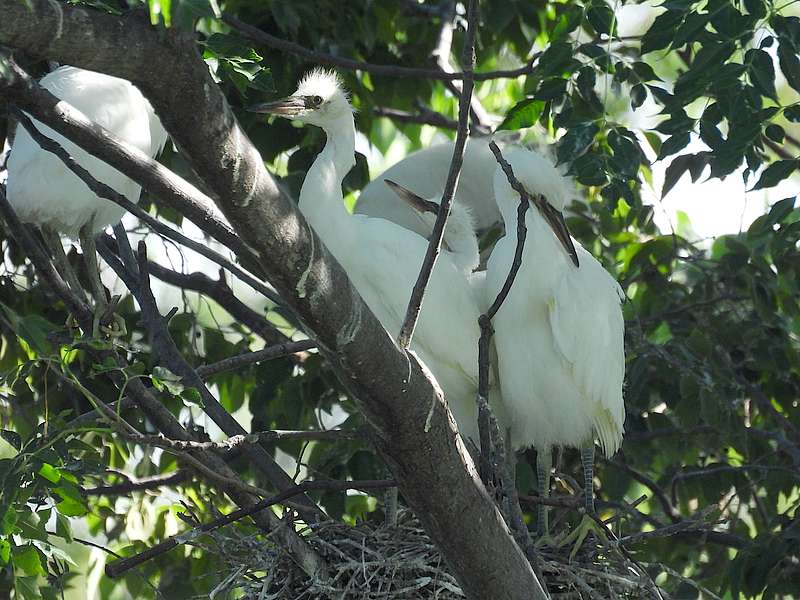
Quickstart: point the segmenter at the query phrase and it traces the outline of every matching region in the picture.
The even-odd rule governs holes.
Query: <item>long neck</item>
[[[470,222],[462,223],[455,223],[451,221],[454,217],[452,214],[445,230],[445,240],[451,251],[452,260],[462,272],[469,274],[477,268],[479,261],[479,247],[477,238]]]
[[[301,190],[299,208],[306,218],[329,247],[338,233],[352,224],[352,220],[345,208],[342,200],[341,187],[343,179],[355,163],[355,133],[353,117],[348,110],[324,129],[327,138],[325,146],[308,171]]]

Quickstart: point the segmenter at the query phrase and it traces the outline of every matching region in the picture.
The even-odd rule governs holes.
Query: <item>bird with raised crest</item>
[[[57,270],[77,293],[81,288],[64,252],[59,234],[80,239],[84,262],[95,303],[95,319],[93,335],[97,335],[101,320],[108,317],[108,300],[99,275],[94,236],[108,226],[119,222],[125,212],[119,205],[97,195],[55,155],[41,148],[24,127],[19,126],[7,162],[7,195],[9,203],[23,222],[39,226],[54,258]],[[104,127],[125,142],[153,158],[161,151],[167,139],[167,134],[147,99],[127,80],[70,66],[63,66],[42,77],[40,85],[81,112],[90,120]],[[59,144],[96,179],[106,184],[133,202],[138,202],[141,189],[138,184],[101,160],[93,156],[40,122],[32,119],[33,126],[41,133]]]
[[[355,163],[355,128],[352,108],[337,76],[331,72],[317,69],[305,76],[294,93],[286,98],[249,107],[252,112],[276,115],[320,127],[326,134],[325,146],[308,171],[300,191],[299,208],[307,221],[347,273],[356,290],[389,333],[396,338],[404,320],[410,296],[422,264],[428,243],[426,238],[384,219],[350,214],[344,206],[341,186],[344,177]],[[477,412],[475,398],[477,387],[477,350],[479,306],[459,265],[450,251],[445,250],[440,254],[425,294],[418,323],[411,347],[433,374],[441,386],[463,437],[477,442]]]

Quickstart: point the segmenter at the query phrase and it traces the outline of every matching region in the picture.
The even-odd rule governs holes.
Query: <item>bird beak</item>
[[[290,96],[279,100],[252,105],[246,109],[247,111],[262,114],[269,114],[283,116],[295,116],[306,109],[305,102],[302,97],[294,96]]]
[[[412,192],[406,188],[388,179],[384,179],[384,182],[404,201],[415,210],[421,213],[428,212],[438,215],[439,207],[437,203],[425,199]]]
[[[548,223],[559,241],[575,266],[579,267],[579,260],[563,215],[564,214],[554,208],[545,200],[541,206],[537,203],[537,208]]]

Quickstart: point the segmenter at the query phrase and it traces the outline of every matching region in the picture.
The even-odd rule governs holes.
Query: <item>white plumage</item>
[[[581,267],[575,267],[548,224],[533,205],[526,214],[527,235],[521,267],[508,296],[493,320],[500,376],[504,399],[512,418],[512,438],[517,447],[535,446],[544,449],[557,445],[580,448],[592,444],[596,437],[607,456],[613,455],[622,441],[624,415],[622,388],[624,375],[623,320],[620,304],[625,297],[618,284],[594,257],[573,240]],[[511,187],[504,173],[498,168],[494,177],[495,197],[506,224],[507,234],[497,242],[487,265],[487,292],[492,300],[497,295],[511,267],[516,246],[516,225],[519,196]],[[564,179],[547,159],[529,150],[511,150],[505,156],[528,193],[544,195],[553,207],[560,211],[570,195]]]
[[[356,213],[387,219],[422,235],[429,235],[430,230],[418,217],[414,209],[397,201],[393,194],[383,183],[383,179],[389,179],[423,197],[438,203],[446,181],[453,152],[454,142],[446,142],[413,152],[388,169],[364,188],[359,196],[355,209]],[[462,171],[452,205],[453,212],[463,206],[468,210],[477,230],[484,230],[500,220],[500,214],[495,203],[491,201],[492,193],[492,176],[496,167],[496,161],[488,146],[489,138],[470,138],[466,145]],[[452,214],[448,222],[454,219]]]
[[[89,224],[92,234],[120,220],[125,211],[117,205],[96,195],[54,155],[41,149],[24,128],[19,127],[9,156],[7,193],[9,201],[23,222],[46,226],[76,239],[82,226]],[[167,134],[147,100],[129,81],[69,66],[63,66],[43,77],[39,83],[56,96],[72,105],[91,120],[101,125],[126,142],[152,157],[158,154],[166,142]],[[89,154],[48,127],[34,120],[38,130],[61,145],[96,178],[134,202],[139,200],[140,186],[117,170]]]
[[[335,75],[316,69],[302,80],[296,92],[286,99],[251,107],[253,111],[280,115],[317,125],[326,132],[327,144],[309,170],[301,189],[299,205],[301,212],[345,270],[364,301],[393,337],[399,334],[409,299],[427,248],[427,241],[417,234],[384,219],[349,214],[343,204],[341,189],[342,180],[353,165],[355,132],[352,109]],[[449,252],[443,252],[436,265],[426,292],[412,348],[430,369],[442,387],[462,435],[477,442],[477,412],[475,402],[477,383],[477,348],[479,307],[461,268]]]

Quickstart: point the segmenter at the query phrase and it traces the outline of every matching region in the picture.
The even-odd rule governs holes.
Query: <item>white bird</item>
[[[568,184],[546,157],[524,149],[507,149],[506,156],[517,177],[530,194],[542,194],[548,202],[543,216],[534,205],[526,213],[527,236],[522,263],[510,292],[493,320],[497,370],[502,395],[496,394],[492,407],[506,411],[503,421],[510,424],[509,440],[514,450],[536,446],[539,490],[543,496],[548,493],[552,446],[581,447],[586,489],[586,510],[593,512],[592,475],[594,439],[598,438],[607,457],[614,453],[622,440],[624,413],[622,386],[624,374],[623,322],[620,304],[624,296],[618,284],[588,252],[570,238],[559,212],[570,196]],[[483,294],[482,313],[495,300],[510,270],[517,243],[514,232],[499,240],[491,255],[487,272],[474,272],[479,257],[476,236],[462,210],[452,212],[444,238],[476,294]],[[503,214],[507,231],[516,232],[518,197],[499,165],[493,177],[494,197]],[[417,222],[411,224],[424,235],[430,235],[439,203],[423,199],[395,182],[386,181],[414,210]],[[539,533],[547,534],[547,513],[544,505],[539,505]],[[570,539],[582,540],[580,527]],[[575,252],[579,268],[574,263],[571,252]]]
[[[592,472],[594,455],[594,441],[598,439],[605,456],[611,456],[621,445],[625,413],[622,392],[624,373],[624,323],[621,309],[624,293],[616,281],[589,252],[573,240],[579,268],[565,249],[569,239],[565,227],[558,228],[561,210],[571,195],[565,180],[549,160],[531,151],[515,149],[504,154],[517,178],[529,194],[542,194],[549,204],[543,214],[533,205],[526,213],[527,234],[521,266],[509,294],[492,320],[500,381],[505,406],[508,411],[512,443],[518,448],[533,446],[537,449],[537,466],[540,494],[548,495],[552,446],[582,448],[587,511],[593,512]],[[506,226],[507,235],[498,241],[488,261],[486,290],[489,303],[497,296],[511,268],[517,243],[515,234],[520,196],[511,187],[504,172],[498,167],[494,176],[494,195]],[[539,532],[548,533],[547,511],[540,505]]]
[[[384,219],[349,214],[343,203],[341,185],[344,177],[354,164],[355,129],[352,109],[336,75],[322,70],[314,70],[301,81],[297,90],[288,98],[251,107],[250,111],[278,115],[321,127],[326,133],[326,145],[309,170],[300,193],[299,208],[311,226],[345,270],[354,286],[371,310],[391,335],[396,338],[403,323],[408,302],[428,245],[424,237]],[[426,291],[418,323],[411,347],[432,372],[441,386],[462,435],[477,442],[477,412],[475,398],[477,387],[477,351],[479,306],[460,267],[446,250],[439,258]]]
[[[23,127],[18,128],[8,159],[7,192],[8,200],[22,221],[40,226],[63,277],[76,287],[77,280],[66,262],[58,233],[80,239],[97,311],[104,311],[106,304],[105,292],[98,274],[94,236],[108,225],[119,222],[125,211],[116,204],[95,194],[53,154],[40,148]],[[90,120],[102,126],[124,141],[152,157],[161,151],[167,139],[167,134],[149,102],[129,81],[99,73],[63,65],[42,78],[40,84],[57,97],[80,111]],[[98,180],[106,184],[133,202],[138,202],[141,189],[138,184],[101,160],[96,158],[40,122],[33,120],[34,125],[41,133],[57,142]]]
[[[430,234],[430,230],[413,206],[397,202],[391,192],[382,182],[387,179],[413,191],[418,196],[438,203],[447,177],[455,143],[451,141],[425,148],[412,153],[385,171],[362,190],[355,207],[356,213],[387,219],[404,227],[426,236]],[[455,211],[462,206],[467,210],[477,230],[482,231],[500,221],[501,215],[496,205],[492,200],[492,177],[497,164],[488,146],[489,138],[469,138],[466,145],[463,164],[458,186],[455,193],[448,222],[452,222]]]

